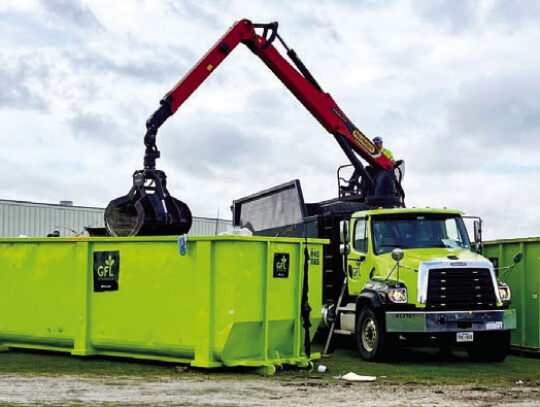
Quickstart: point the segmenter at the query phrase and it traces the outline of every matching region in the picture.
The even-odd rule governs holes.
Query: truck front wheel
[[[474,342],[466,348],[468,354],[471,359],[475,361],[486,362],[502,362],[506,357],[510,348],[510,331],[499,331],[497,332],[475,332],[476,337]]]
[[[390,346],[390,337],[385,331],[384,325],[373,309],[374,308],[368,306],[363,308],[359,314],[355,328],[355,333],[357,345],[362,358],[369,361],[376,361],[384,359],[389,356]]]

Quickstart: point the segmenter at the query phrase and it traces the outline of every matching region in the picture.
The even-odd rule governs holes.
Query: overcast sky
[[[540,2],[523,0],[327,1],[211,1],[149,0],[145,1],[77,0],[1,0],[0,13],[0,198],[54,203],[72,199],[76,205],[105,207],[111,199],[129,192],[133,170],[142,169],[144,124],[162,97],[237,19],[248,18],[255,22],[279,21],[281,36],[296,50],[322,86],[366,135],[384,137],[386,147],[406,162],[405,190],[407,206],[453,207],[484,218],[486,238],[540,236],[540,51]],[[167,173],[170,193],[189,204],[195,215],[229,217],[231,200],[297,178],[301,180],[306,202],[328,199],[336,196],[336,167],[348,161],[336,143],[259,60],[241,45],[161,129],[157,139],[162,156],[157,165]]]

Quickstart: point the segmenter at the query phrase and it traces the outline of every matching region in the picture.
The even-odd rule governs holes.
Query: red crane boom
[[[235,23],[173,88],[161,101],[162,107],[146,122],[149,133],[147,140],[149,143],[163,122],[179,108],[233,50],[240,43],[244,44],[265,63],[268,67],[307,109],[327,131],[334,135],[341,135],[351,142],[351,147],[367,161],[371,164],[390,170],[394,169],[394,163],[377,149],[371,140],[355,127],[339,107],[330,94],[322,91],[309,72],[301,62],[294,51],[287,48],[285,43],[283,43],[294,62],[299,62],[305,76],[289,63],[277,50],[272,43],[276,36],[281,40],[277,33],[277,23],[257,25],[246,19]],[[257,34],[255,30],[257,26],[274,31],[268,39]]]
[[[146,122],[144,169],[136,171],[133,176],[133,187],[127,195],[110,202],[105,213],[105,223],[109,233],[116,236],[125,236],[188,233],[192,220],[191,213],[186,204],[170,196],[166,187],[166,177],[164,172],[155,169],[155,161],[161,155],[156,146],[156,136],[159,128],[194,92],[235,48],[238,44],[242,43],[258,56],[327,131],[333,135],[353,165],[355,170],[351,183],[357,181],[360,175],[374,189],[379,181],[372,178],[358,158],[357,153],[376,169],[384,169],[383,173],[391,172],[396,165],[373,144],[347,117],[328,93],[324,92],[294,51],[289,48],[277,32],[278,23],[262,24],[254,24],[246,18],[234,24],[160,102],[160,106]],[[278,52],[273,43],[276,38],[282,43],[295,67]],[[256,29],[263,29],[262,35],[256,34]]]

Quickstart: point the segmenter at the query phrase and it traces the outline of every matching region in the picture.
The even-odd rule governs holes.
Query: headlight
[[[407,289],[405,288],[390,288],[388,291],[388,297],[392,302],[397,303],[407,303]]]
[[[507,285],[503,283],[499,283],[498,289],[499,291],[499,296],[502,302],[503,301],[510,301],[511,297],[510,289]]]

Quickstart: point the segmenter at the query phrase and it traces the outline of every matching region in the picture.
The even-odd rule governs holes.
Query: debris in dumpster
[[[252,236],[253,232],[247,228],[235,227],[234,228],[230,228],[227,230],[218,234],[221,236],[229,235],[236,236]]]

